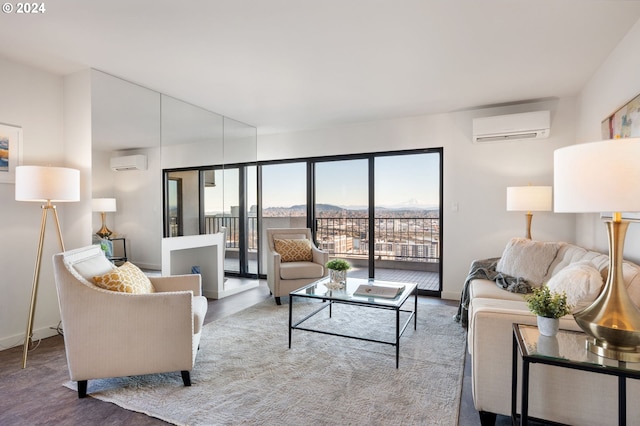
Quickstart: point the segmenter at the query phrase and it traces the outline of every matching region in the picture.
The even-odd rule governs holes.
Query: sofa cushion
[[[298,279],[321,278],[324,274],[324,269],[323,265],[311,262],[288,262],[280,264],[280,277],[285,280]]]
[[[104,289],[118,292],[138,294],[143,294],[154,293],[155,290],[148,277],[136,266],[129,262],[125,262],[123,265],[110,272],[100,276],[93,277],[94,283],[99,287]]]
[[[565,292],[567,296],[567,302],[572,308],[573,313],[580,311],[592,304],[599,294],[603,285],[603,280],[601,274],[590,261],[580,261],[569,265],[553,276],[547,283],[547,285],[551,291],[559,293]]]
[[[291,262],[312,261],[313,257],[311,245],[310,241],[306,239],[274,239],[274,245],[275,251],[280,254],[282,262]]]
[[[494,281],[486,279],[473,279],[470,284],[469,290],[471,299],[479,298],[498,299],[503,300],[524,301],[524,294],[508,291],[496,285]]]
[[[513,238],[508,243],[496,267],[497,271],[510,276],[523,278],[533,287],[537,287],[541,286],[550,266],[556,257],[560,246],[557,242],[543,242],[535,241],[523,238]]]

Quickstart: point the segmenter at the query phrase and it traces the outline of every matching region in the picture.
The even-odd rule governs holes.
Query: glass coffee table
[[[417,329],[417,283],[394,283],[386,281],[347,278],[346,288],[339,290],[332,290],[327,287],[330,278],[326,277],[290,293],[289,314],[289,348],[291,348],[293,330],[301,330],[348,338],[392,345],[396,347],[396,368],[399,367],[400,338],[413,318],[414,329]],[[304,327],[304,322],[328,308],[329,319],[332,317],[332,304],[345,304],[371,308],[390,310],[395,311],[395,337],[394,341],[372,339],[366,337],[343,334],[322,330]],[[353,295],[361,284],[374,286],[395,285],[404,284],[404,289],[394,298]],[[316,299],[322,301],[318,308],[294,323],[293,318],[294,301],[299,298]],[[413,310],[401,309],[411,295],[414,296]],[[400,316],[401,312],[409,313],[408,317],[401,325]]]

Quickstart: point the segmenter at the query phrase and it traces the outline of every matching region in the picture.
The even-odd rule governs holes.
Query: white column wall
[[[506,187],[531,183],[538,185],[553,185],[553,150],[571,144],[575,141],[575,98],[562,98],[522,105],[354,124],[336,128],[280,134],[258,136],[258,161],[265,160],[439,147],[444,147],[443,257],[443,298],[458,299],[472,260],[500,255],[507,241],[514,236],[524,236],[525,228],[524,213],[506,212]],[[480,145],[471,143],[473,117],[505,114],[547,109],[551,111],[552,121],[551,137],[540,140],[491,143]],[[574,237],[574,216],[542,212],[534,214],[532,232],[535,239],[572,241]],[[454,204],[459,207],[454,211]]]

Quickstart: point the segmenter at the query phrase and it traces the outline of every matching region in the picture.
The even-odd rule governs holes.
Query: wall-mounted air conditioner
[[[478,143],[547,138],[550,133],[550,111],[537,111],[532,112],[477,118],[473,119],[473,142]]]
[[[147,170],[147,159],[146,155],[130,155],[126,156],[114,157],[110,159],[110,166],[113,171],[136,170]]]

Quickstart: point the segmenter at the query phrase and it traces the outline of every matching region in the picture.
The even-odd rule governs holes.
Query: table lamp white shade
[[[116,198],[92,198],[92,211],[97,212],[116,212]]]
[[[517,187],[507,187],[507,211],[552,211],[552,186],[519,186]]]
[[[554,211],[559,212],[567,212],[571,213],[588,212],[604,213],[611,212],[640,212],[640,138],[627,138],[574,145],[556,150],[554,154],[554,188],[555,192]]]
[[[80,200],[80,174],[79,170],[61,167],[37,166],[16,166],[15,189],[15,198],[17,201],[54,202],[74,202]]]

